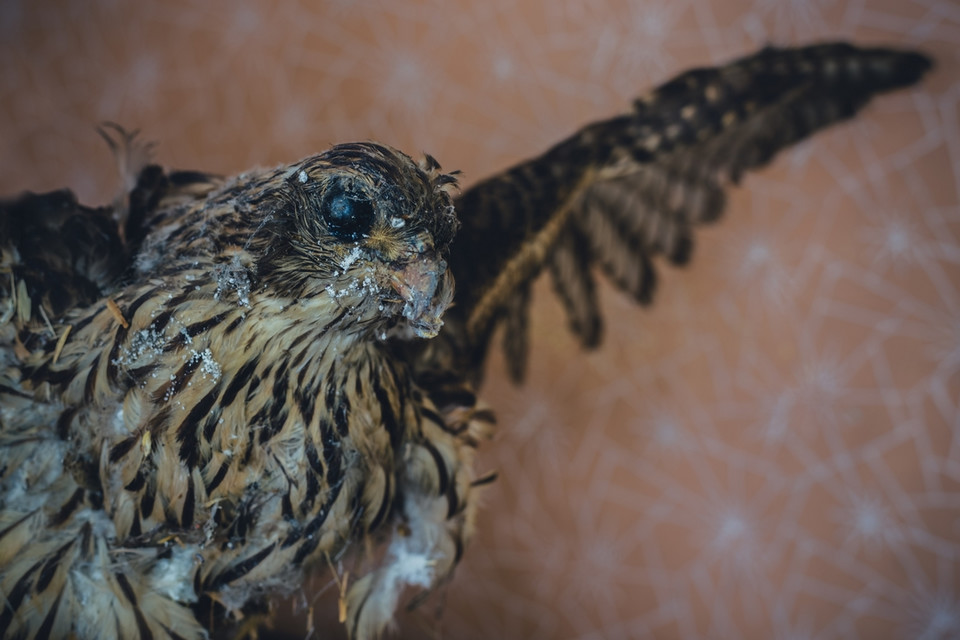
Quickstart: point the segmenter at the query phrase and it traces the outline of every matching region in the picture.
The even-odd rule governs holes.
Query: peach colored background
[[[960,79],[960,4],[939,0],[648,0],[641,2],[549,0],[467,2],[343,0],[310,3],[61,1],[0,0],[0,194],[70,186],[89,204],[108,202],[118,185],[111,158],[92,127],[106,118],[145,131],[163,164],[225,173],[297,159],[341,140],[376,139],[415,153],[428,150],[448,168],[463,169],[468,183],[542,149],[590,119],[616,114],[638,91],[692,65],[721,62],[767,43],[796,43],[833,37],[921,47],[939,58],[939,68],[920,89],[885,97],[858,120],[793,149],[734,193],[724,222],[700,233],[694,265],[685,271],[664,269],[657,305],[643,312],[606,291],[607,338],[600,352],[581,354],[565,331],[558,307],[541,286],[533,323],[535,352],[528,384],[512,389],[495,357],[484,393],[500,412],[501,431],[481,462],[502,472],[489,494],[477,540],[444,598],[439,622],[436,602],[404,620],[404,634],[456,638],[956,638],[960,636]],[[308,611],[325,638],[335,608],[322,572],[282,611],[289,637],[306,636]]]

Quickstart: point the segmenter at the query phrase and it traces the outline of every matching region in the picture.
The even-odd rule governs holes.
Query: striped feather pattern
[[[921,54],[883,49],[859,49],[841,42],[792,49],[768,48],[724,66],[690,70],[637,100],[631,113],[589,125],[543,154],[466,190],[456,203],[465,225],[453,248],[450,262],[462,294],[450,315],[463,327],[452,340],[467,343],[461,367],[480,377],[490,335],[497,324],[524,326],[510,318],[522,313],[522,292],[545,264],[557,275],[559,264],[570,266],[568,233],[583,238],[577,242],[588,247],[589,259],[580,260],[580,283],[556,286],[575,328],[591,313],[582,307],[595,304],[591,296],[572,293],[591,291],[589,267],[596,263],[617,286],[645,305],[651,300],[656,280],[650,258],[661,253],[674,264],[685,264],[693,250],[692,225],[714,220],[724,211],[724,188],[739,181],[745,171],[766,165],[778,151],[825,126],[851,116],[875,94],[914,83],[932,64]],[[521,379],[524,359],[512,351],[511,377]],[[500,276],[505,270],[514,274],[509,280]],[[559,225],[564,233],[546,233]],[[526,340],[510,337],[518,345]],[[530,260],[531,252],[542,259]]]
[[[321,562],[353,563],[372,578],[354,582],[348,600],[348,629],[357,638],[373,637],[388,623],[399,590],[408,583],[424,589],[447,578],[470,535],[474,510],[472,452],[489,428],[489,421],[471,416],[477,398],[459,381],[420,387],[392,345],[427,329],[448,303],[452,286],[441,264],[456,224],[447,190],[454,182],[431,158],[418,165],[399,152],[376,145],[342,146],[294,165],[224,180],[145,167],[130,196],[125,241],[138,247],[132,264],[101,282],[90,301],[52,318],[50,325],[9,316],[4,320],[0,400],[0,588],[8,600],[0,613],[0,637],[79,637],[200,638],[210,633],[231,635],[240,619],[266,610],[266,596],[297,586],[304,567]],[[358,242],[331,237],[323,201],[325,189],[340,193],[345,185],[377,196],[368,233]],[[398,582],[376,577],[392,570],[366,551],[409,530],[420,531],[430,580]],[[49,196],[15,202],[13,209],[35,217],[44,226]],[[28,290],[23,299],[32,313],[38,291]]]

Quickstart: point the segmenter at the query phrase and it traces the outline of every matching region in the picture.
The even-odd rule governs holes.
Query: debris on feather
[[[437,568],[450,565],[448,554],[452,554],[452,549],[444,548],[450,539],[445,527],[447,504],[445,500],[412,492],[404,498],[404,517],[395,524],[385,556],[379,567],[352,585],[347,599],[348,627],[354,640],[376,638],[391,623],[401,595],[407,587],[431,588],[439,578]]]
[[[193,587],[193,577],[198,555],[193,545],[171,546],[169,557],[159,559],[150,574],[150,583],[153,590],[181,603],[193,603],[197,601],[197,596]]]

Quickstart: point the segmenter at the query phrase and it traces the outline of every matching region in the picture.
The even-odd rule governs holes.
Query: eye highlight
[[[356,240],[369,232],[374,218],[373,204],[362,194],[348,192],[340,186],[332,186],[325,194],[320,206],[320,212],[331,233],[340,240]]]

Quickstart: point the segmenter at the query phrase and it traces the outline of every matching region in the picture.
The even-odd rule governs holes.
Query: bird
[[[642,96],[623,114],[588,124],[542,153],[465,189],[428,154],[418,159],[376,142],[341,144],[291,164],[226,177],[156,165],[136,134],[107,123],[100,130],[120,159],[130,181],[114,203],[86,207],[67,189],[0,201],[0,636],[4,638],[230,638],[269,612],[271,597],[295,590],[309,570],[330,570],[340,589],[340,619],[353,639],[377,638],[389,627],[402,597],[413,592],[412,606],[451,580],[480,517],[478,496],[497,475],[474,469],[474,452],[497,430],[495,410],[478,397],[494,338],[500,335],[509,377],[520,382],[526,368],[531,283],[548,271],[572,332],[585,349],[599,346],[604,328],[594,280],[598,272],[640,305],[651,303],[656,286],[655,258],[684,266],[693,254],[693,228],[721,216],[727,188],[786,148],[828,125],[850,118],[876,94],[912,85],[933,66],[922,53],[833,42],[800,47],[768,47],[721,66],[690,69]]]

